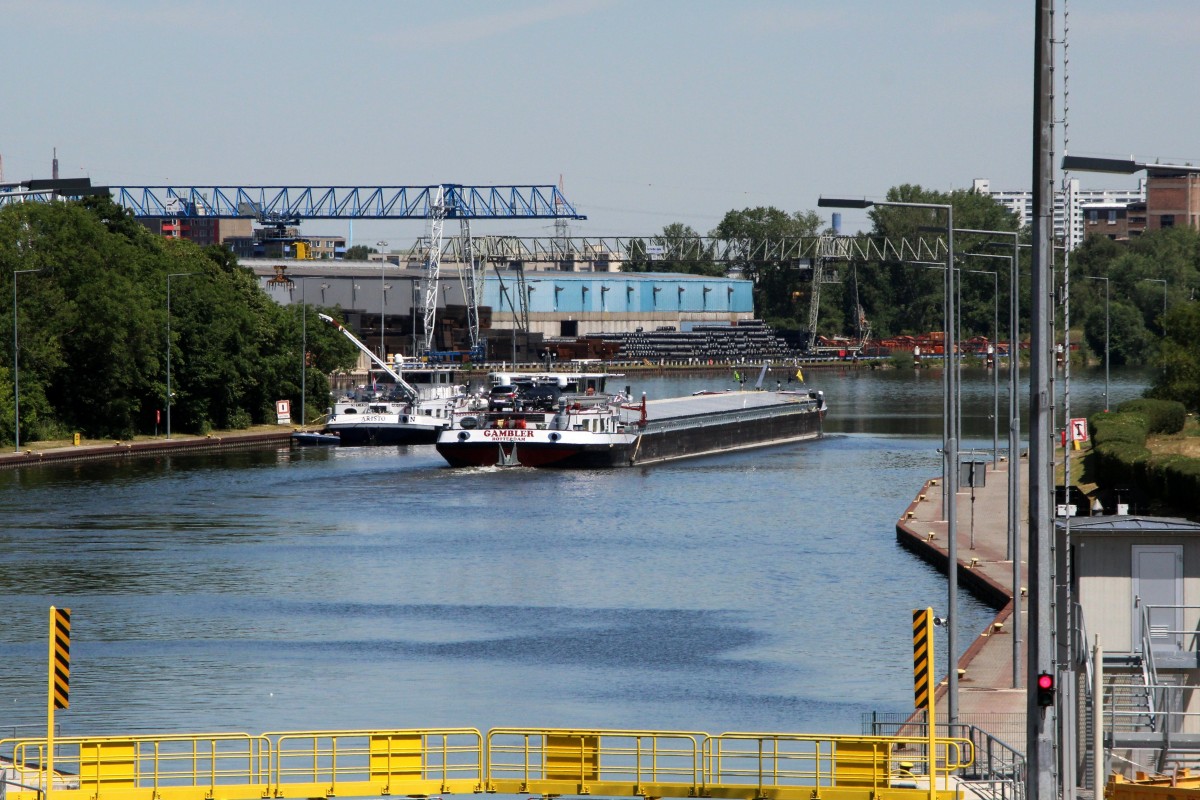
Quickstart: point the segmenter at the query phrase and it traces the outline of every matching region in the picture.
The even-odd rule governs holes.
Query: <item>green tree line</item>
[[[1102,236],[1090,236],[1071,253],[1055,252],[1054,309],[1061,329],[1065,297],[1069,297],[1071,335],[1093,362],[1103,359],[1107,342],[1110,364],[1154,365],[1162,370],[1153,392],[1158,398],[1179,400],[1192,410],[1200,410],[1200,310],[1194,300],[1200,281],[1200,231],[1179,227],[1148,232],[1121,243]],[[1006,235],[956,233],[954,244],[959,277],[962,336],[1008,340],[1013,233],[1019,245],[1018,283],[1021,339],[1028,341],[1031,255],[1028,230],[1019,230],[1017,217],[991,197],[968,190],[941,192],[904,184],[888,191],[886,201],[953,206],[955,230],[999,231]],[[904,257],[862,262],[832,261],[825,268],[839,281],[821,286],[817,333],[824,335],[856,335],[861,316],[870,322],[875,339],[943,330],[944,253],[939,264],[919,263],[906,252]],[[808,327],[812,283],[809,265],[788,262],[756,263],[746,259],[731,266],[755,282],[755,307],[758,315],[779,330],[804,330]],[[761,207],[729,211],[707,237],[745,242],[744,253],[757,252],[754,243],[832,233],[825,219],[814,213]],[[732,265],[716,262],[697,231],[675,222],[630,255],[635,269],[721,275]],[[869,211],[872,228],[860,236],[908,242],[945,240],[946,215],[935,209],[876,206]],[[658,246],[661,255],[653,261],[646,254],[646,244]],[[1069,269],[1069,287],[1062,279]],[[999,335],[993,332],[999,317]]]
[[[328,372],[354,364],[357,353],[352,344],[298,306],[279,306],[261,290],[256,277],[227,250],[153,235],[108,198],[89,198],[80,202],[13,204],[0,209],[0,294],[15,300],[0,316],[13,334],[0,348],[6,357],[0,369],[0,441],[13,442],[16,413],[13,345],[19,346],[19,408],[22,441],[67,438],[75,431],[92,438],[123,438],[161,430],[166,417],[168,275],[170,284],[171,429],[197,433],[274,421],[274,401],[288,398],[298,411],[302,381],[307,387],[307,408],[317,414],[328,405]],[[308,368],[304,382],[301,376],[303,328],[307,328]]]

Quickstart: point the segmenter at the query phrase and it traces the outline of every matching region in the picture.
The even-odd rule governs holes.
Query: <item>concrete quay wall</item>
[[[278,431],[256,432],[235,432],[201,437],[185,435],[179,438],[118,441],[105,444],[90,444],[41,447],[36,443],[20,452],[0,453],[0,469],[15,468],[51,463],[64,463],[106,459],[118,459],[176,453],[230,450],[282,445],[289,442],[293,430],[289,429]]]

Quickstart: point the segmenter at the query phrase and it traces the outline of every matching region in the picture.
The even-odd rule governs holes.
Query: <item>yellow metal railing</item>
[[[276,798],[380,797],[492,792],[514,794],[734,798],[738,800],[919,800],[949,797],[949,773],[972,765],[973,753],[968,739],[938,739],[931,755],[925,738],[754,733],[707,734],[700,732],[622,730],[501,728],[482,734],[477,729],[431,729],[285,732],[55,739],[55,773],[48,800],[259,800]],[[6,800],[44,800],[46,747],[45,740],[0,740],[0,756],[12,757]]]
[[[248,791],[265,791],[272,748],[267,738],[241,733],[222,733],[167,736],[141,736],[55,739],[55,776],[50,789],[53,796],[140,800],[147,797],[163,800],[203,797],[246,797]],[[24,741],[0,741],[0,752],[6,752],[11,742],[13,768],[21,784],[34,789],[9,790],[10,798],[34,797],[47,788],[43,767],[47,756],[45,740]],[[227,796],[225,788],[234,789]]]
[[[502,793],[595,794],[626,796],[703,796],[737,798],[810,798],[817,796],[873,797],[885,790],[897,798],[911,792],[927,798],[931,773],[937,789],[946,790],[949,773],[972,765],[974,753],[967,739],[938,739],[936,751],[930,759],[927,738],[750,733],[727,733],[715,736],[699,732],[539,729],[494,729],[488,733],[487,788]]]
[[[704,744],[705,794],[727,797],[742,797],[747,787],[753,787],[755,797],[792,795],[825,796],[848,789],[856,797],[865,791],[871,796],[883,790],[912,789],[918,777],[927,788],[930,774],[938,787],[944,786],[946,774],[973,764],[973,747],[968,739],[937,739],[938,749],[930,759],[926,738],[732,732],[706,738]]]
[[[476,792],[482,789],[483,761],[482,733],[475,729],[413,729],[384,731],[337,731],[272,733],[264,734],[275,743],[271,771],[271,788],[274,797],[371,796]]]
[[[619,730],[534,729],[493,729],[488,732],[487,786],[489,791],[513,793],[689,796],[702,782],[702,741],[705,733]]]

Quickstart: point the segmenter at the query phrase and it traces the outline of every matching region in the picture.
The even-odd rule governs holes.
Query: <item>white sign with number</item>
[[[1088,441],[1088,427],[1086,418],[1072,418],[1070,421],[1071,440],[1075,442],[1084,442]]]
[[[291,420],[290,409],[290,400],[276,400],[277,424],[290,424]]]

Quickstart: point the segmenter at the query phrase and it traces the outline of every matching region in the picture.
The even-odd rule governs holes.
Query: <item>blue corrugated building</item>
[[[615,332],[669,326],[684,330],[696,323],[719,323],[754,318],[752,282],[747,280],[668,273],[581,273],[527,272],[524,281],[530,330],[550,336],[574,336],[598,332]],[[520,312],[519,284],[515,273],[510,276],[491,274],[486,277],[483,303],[492,308],[492,328],[512,328],[514,310]]]
[[[667,326],[686,331],[696,324],[727,324],[755,318],[751,280],[670,273],[563,272],[552,270],[526,270],[523,279],[530,332],[552,337],[651,330]],[[411,318],[415,306],[420,314],[422,270],[381,262],[325,261],[280,261],[268,259],[241,259],[241,264],[255,271],[264,289],[280,304],[297,303],[304,296],[310,304],[342,307],[360,332],[378,325],[381,312],[392,317],[387,324],[392,329],[404,318]],[[491,309],[490,328],[496,330],[512,329],[522,313],[519,272],[503,269],[485,271],[481,304]],[[442,265],[438,309],[465,305],[465,292],[456,267]],[[281,274],[292,283],[279,281]]]

